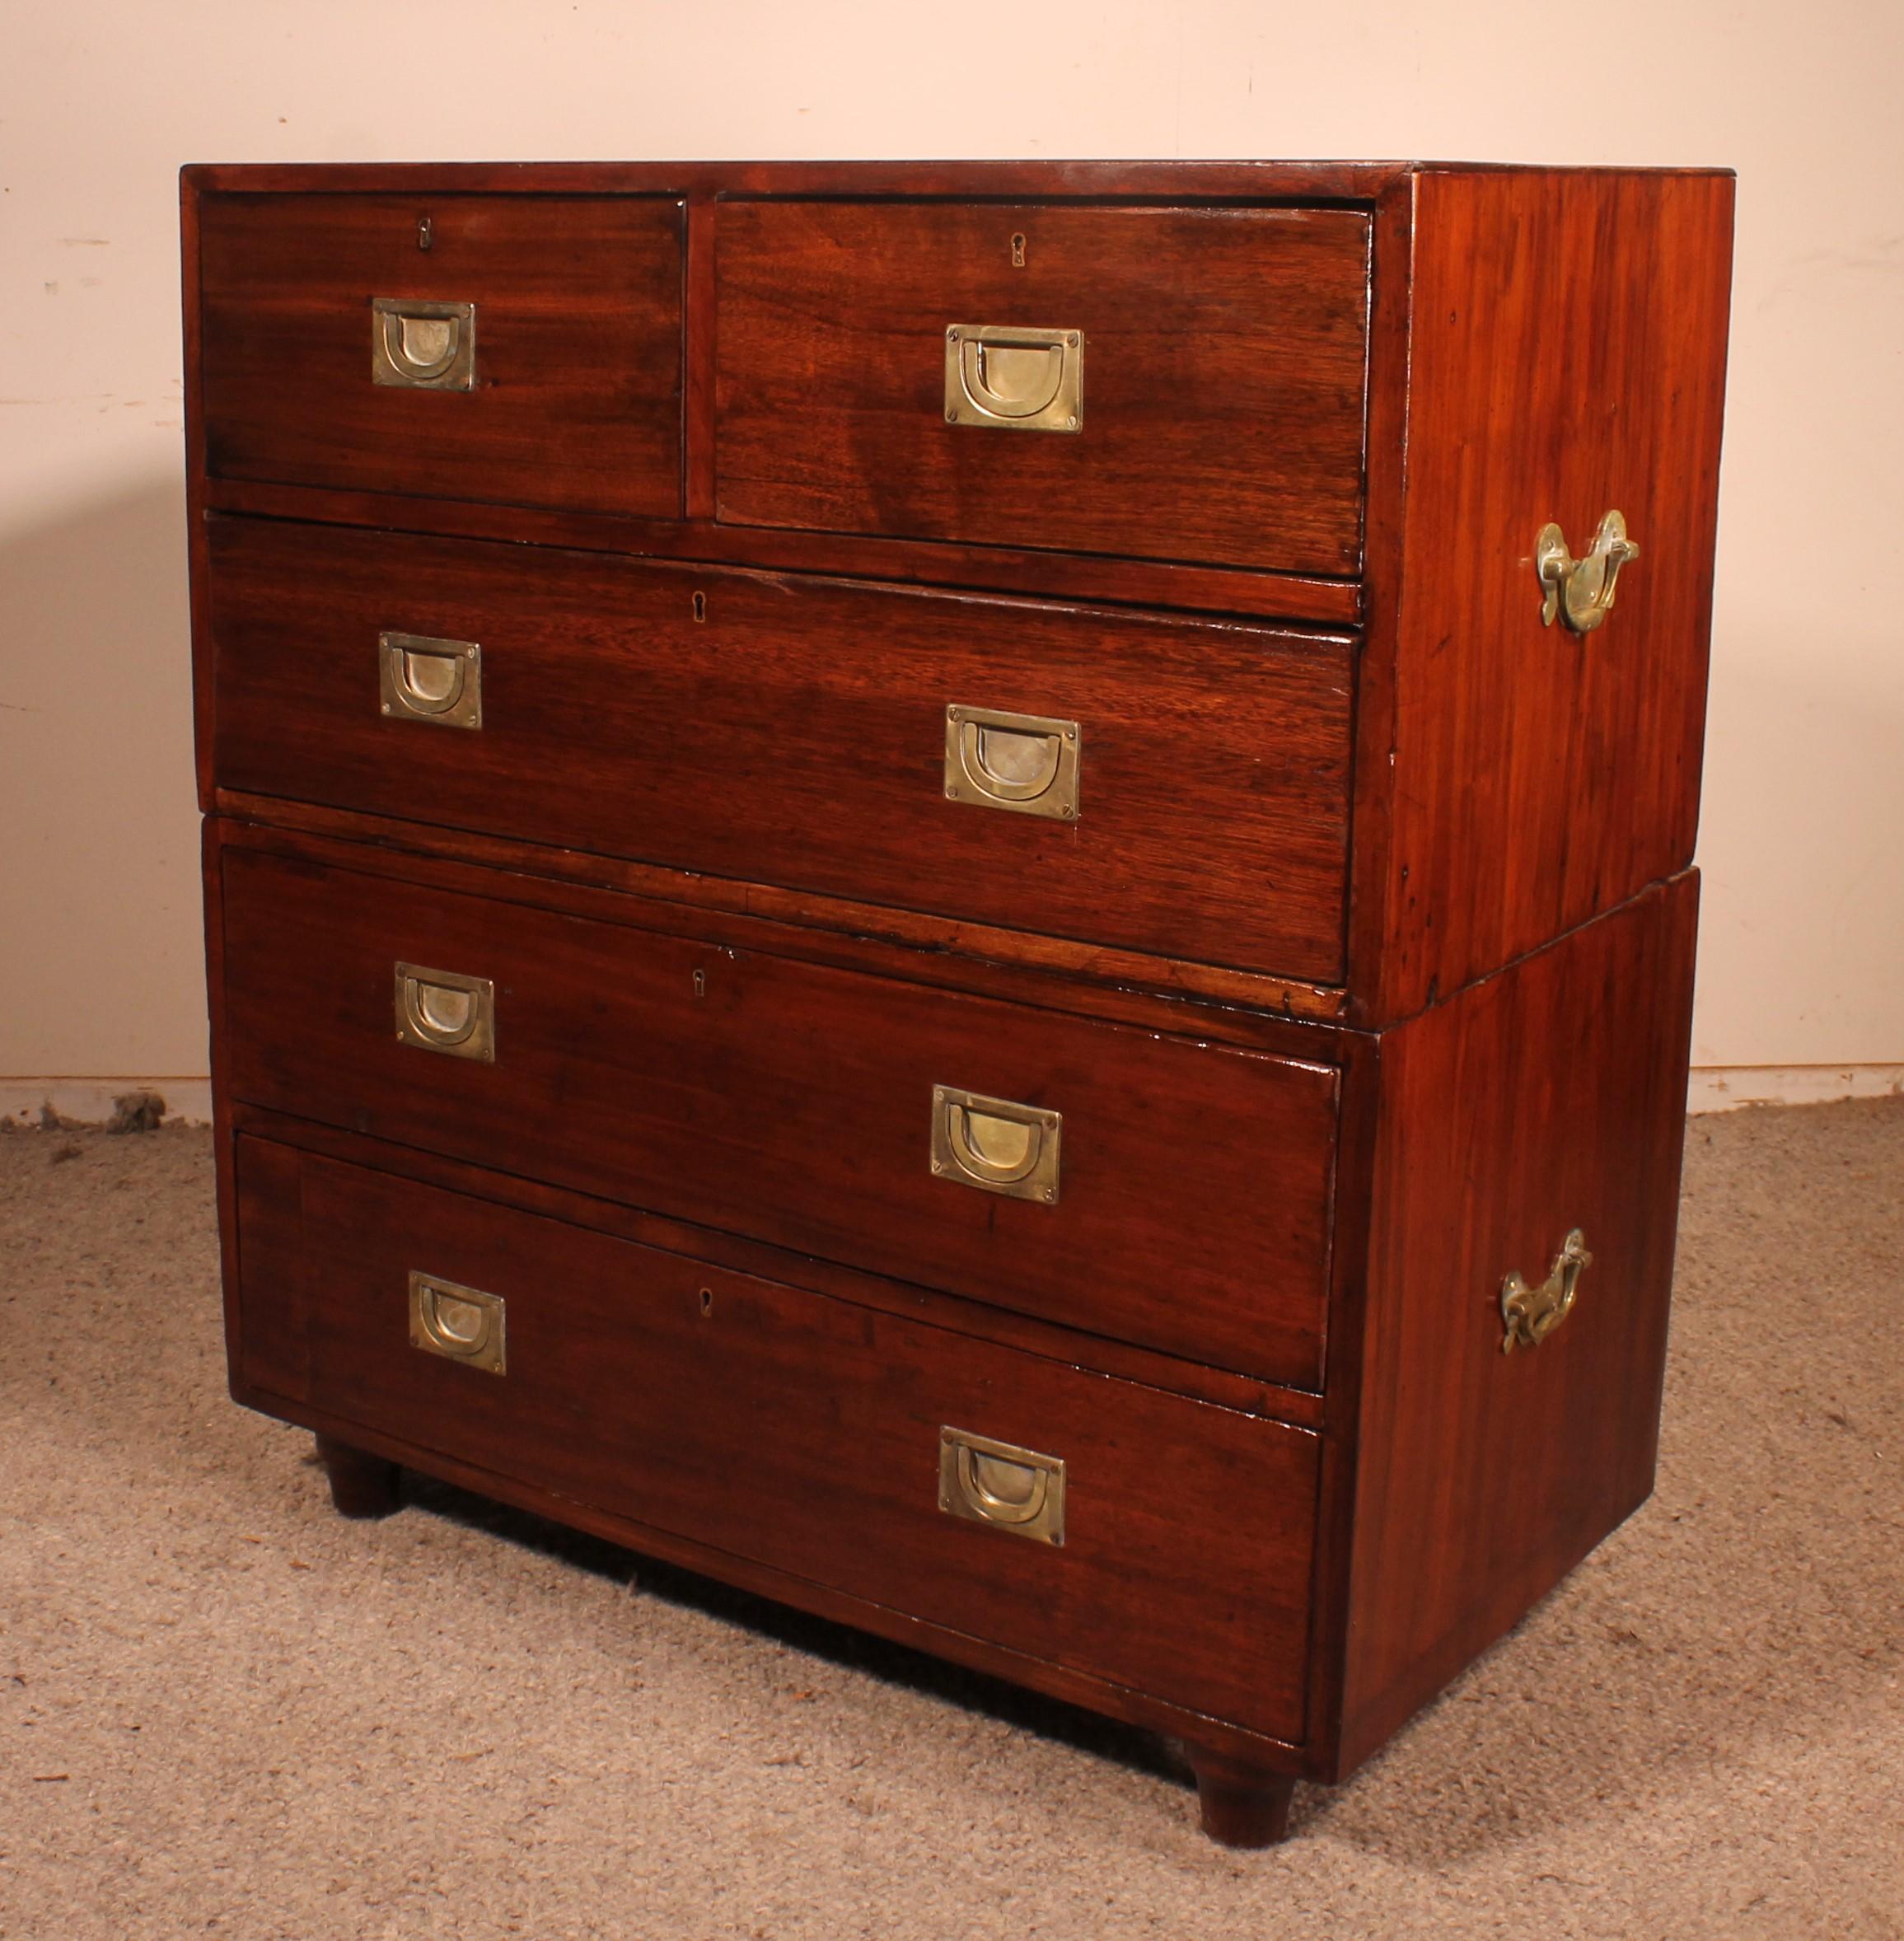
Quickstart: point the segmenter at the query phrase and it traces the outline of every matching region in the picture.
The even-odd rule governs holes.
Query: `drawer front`
[[[1291,1386],[1319,1387],[1337,1073],[1314,1066],[393,880],[228,847],[223,857],[226,1073],[235,1098],[604,1196]],[[532,894],[519,880],[499,877],[499,895]]]
[[[1351,677],[1348,644],[1256,629],[667,568],[596,556],[222,518],[212,524],[217,779],[225,787],[451,826],[1138,950],[1330,984],[1342,973]],[[393,697],[386,676],[393,634],[480,648],[465,669],[451,648],[414,653]]]
[[[1083,551],[1327,574],[1359,569],[1369,237],[1368,218],[1350,211],[829,202],[724,203],[718,212],[718,516],[734,522]]]
[[[1300,1742],[1318,1447],[1312,1434],[485,1203],[249,1139],[239,1141],[240,1375],[256,1389],[890,1607],[1288,1741]],[[414,1343],[416,1275],[480,1296],[505,1345],[501,1373]],[[973,1451],[961,1475],[954,1441],[949,1501],[1022,1522],[995,1522],[940,1508],[943,1430],[1061,1462],[1064,1476]],[[475,1327],[447,1295],[437,1312],[466,1334]]]
[[[208,470],[218,476],[559,508],[677,517],[681,506],[682,205],[670,199],[238,194],[208,196],[200,209],[203,393]]]

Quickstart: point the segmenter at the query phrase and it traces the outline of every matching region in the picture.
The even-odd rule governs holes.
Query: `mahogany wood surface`
[[[244,1371],[254,1387],[288,1380],[292,1397],[400,1438],[839,1588],[1294,1742],[1303,1735],[1302,1673],[1313,1525],[1316,1438],[1304,1432],[1069,1370],[1013,1351],[336,1162],[244,1140],[239,1152],[246,1326],[266,1331],[272,1351]],[[943,1425],[1034,1450],[1065,1462],[1064,1543],[1047,1545],[947,1513],[938,1505]],[[507,1369],[499,1376],[413,1347],[408,1338],[408,1273],[417,1268],[503,1298]],[[1214,1571],[1225,1595],[1204,1594]]]
[[[1368,295],[1368,222],[1350,211],[1056,207],[1036,204],[826,202],[729,203],[718,209],[716,468],[718,517],[730,522],[1056,548],[1313,573],[1353,573],[1359,567],[1363,413]],[[951,325],[1041,327],[1082,334],[1083,422],[1077,435],[950,425],[943,405],[947,330]]]
[[[219,785],[741,878],[768,872],[786,886],[921,909],[990,924],[1326,982],[1340,976],[1347,842],[1350,660],[1344,641],[1033,604],[880,591],[830,582],[666,568],[587,555],[222,519],[212,524],[213,643],[218,671],[216,777]],[[948,704],[1078,723],[1078,816],[1068,822],[948,800],[943,783]],[[481,727],[467,731],[379,709],[379,634],[386,629],[480,643]]]
[[[236,1098],[619,1200],[1298,1387],[1320,1382],[1336,1095],[1333,1070],[849,973],[256,853],[227,851],[222,888],[229,1087]],[[935,1084],[1062,1114],[1060,1186],[1056,1204],[1009,1198],[933,1176],[929,1165]],[[494,980],[496,1059],[489,1064],[400,1043],[395,1032],[394,967],[400,961]]]
[[[199,202],[203,435],[209,473],[224,477],[662,517],[679,516],[682,502],[682,208],[665,199],[349,196],[296,199],[238,192]],[[470,392],[377,386],[372,381],[372,300],[379,297],[475,303],[475,386]],[[431,222],[430,247],[419,248],[419,221]]]
[[[1200,1825],[1204,1832],[1220,1845],[1239,1849],[1259,1849],[1276,1845],[1285,1837],[1295,1781],[1289,1775],[1192,1747],[1186,1748],[1198,1783]]]
[[[684,872],[617,858],[235,791],[217,790],[208,806],[229,819],[233,837],[382,872],[409,870],[448,882],[470,864],[536,878],[539,896],[637,928],[671,929],[687,923],[710,940],[783,951],[943,988],[966,989],[1046,1007],[1148,1024],[1303,1057],[1332,1060],[1335,1040],[1323,1027],[1344,1010],[1342,990],[963,921],[940,915]],[[373,847],[339,858],[334,839]],[[510,894],[508,878],[493,893]]]
[[[316,1452],[325,1473],[334,1505],[339,1514],[351,1520],[379,1519],[394,1513],[402,1507],[400,1466],[325,1434],[316,1436]]]
[[[1343,1718],[1335,1770],[1352,1769],[1468,1660],[1519,1617],[1650,1493],[1657,1446],[1684,1122],[1698,882],[1690,872],[1384,1036],[1370,1225]],[[1510,1271],[1542,1283],[1570,1229],[1579,1228],[1592,1255],[1571,1313],[1541,1345],[1504,1354],[1500,1285]]]
[[[1686,867],[1693,852],[1704,726],[1734,190],[1729,175],[1609,171],[1431,173],[1415,179],[1409,361],[1381,367],[1378,382],[1406,385],[1406,475],[1392,463],[1372,478],[1371,531],[1400,552],[1370,569],[1395,615],[1376,623],[1364,676],[1357,811],[1357,924],[1350,950],[1354,1016],[1375,1025],[1406,1016]],[[1534,540],[1549,520],[1583,553],[1605,511],[1617,508],[1642,551],[1618,581],[1616,610],[1590,634],[1542,628]]]
[[[204,503],[214,511],[364,527],[844,576],[880,581],[1132,605],[1150,609],[1284,620],[1334,628],[1354,625],[1363,615],[1361,586],[1352,580],[998,546],[961,546],[937,542],[716,524],[709,516],[674,519],[554,512],[530,507],[218,478],[207,480]],[[688,461],[690,482],[704,469],[711,493],[711,450],[690,420]]]
[[[1282,1387],[1100,1335],[1086,1335],[1025,1314],[779,1248],[727,1231],[667,1218],[626,1204],[451,1160],[414,1148],[236,1101],[227,1115],[232,1133],[325,1156],[678,1254],[1008,1346],[1034,1355],[1125,1379],[1242,1413],[1269,1416],[1296,1427],[1322,1429],[1325,1399],[1313,1391]],[[232,1340],[237,1339],[235,1293]]]

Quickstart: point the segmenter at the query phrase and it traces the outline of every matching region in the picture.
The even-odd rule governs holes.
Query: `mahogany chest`
[[[341,1511],[388,1510],[403,1464],[1161,1732],[1188,1747],[1209,1831],[1237,1845],[1279,1836],[1294,1780],[1342,1778],[1646,1498],[1654,1468],[1687,1059],[1703,722],[1733,190],[1728,174],[1386,165],[1100,164],[194,166],[182,180],[194,655],[230,1372],[237,1400],[315,1430]]]

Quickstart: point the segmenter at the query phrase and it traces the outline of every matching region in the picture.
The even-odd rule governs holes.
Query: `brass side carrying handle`
[[[423,1350],[500,1375],[506,1373],[505,1305],[504,1298],[414,1270],[409,1275],[411,1345]]]
[[[1551,627],[1558,615],[1574,632],[1584,634],[1600,626],[1613,609],[1618,575],[1622,567],[1639,559],[1640,547],[1628,538],[1623,513],[1612,509],[1604,515],[1585,554],[1577,561],[1571,556],[1561,527],[1551,522],[1543,526],[1537,540],[1536,560],[1537,575],[1545,592],[1542,610],[1542,625]]]
[[[933,1087],[931,1169],[934,1176],[1001,1195],[1055,1204],[1059,1197],[1062,1115],[1055,1111],[942,1086]]]
[[[384,631],[378,638],[381,713],[395,719],[413,720],[471,729],[481,727],[481,649],[477,643]]]
[[[1499,1302],[1505,1331],[1502,1353],[1511,1354],[1517,1346],[1537,1347],[1565,1321],[1574,1305],[1581,1272],[1593,1262],[1581,1229],[1569,1232],[1545,1281],[1537,1287],[1530,1285],[1518,1271],[1509,1274],[1503,1282]]]
[[[939,1506],[947,1513],[1056,1546],[1064,1544],[1065,1469],[1064,1460],[945,1425],[941,1429]]]
[[[372,382],[386,386],[469,391],[474,389],[476,318],[475,303],[378,297],[371,299]]]
[[[495,1059],[494,986],[493,980],[399,961],[395,966],[395,1033],[401,1042],[450,1056],[493,1064]]]
[[[947,422],[952,425],[1075,433],[1082,430],[1083,332],[1073,330],[954,324],[946,329],[944,362],[944,411]]]
[[[949,800],[1053,819],[1075,820],[1078,813],[1081,726],[1074,721],[948,704],[945,718],[944,793]]]

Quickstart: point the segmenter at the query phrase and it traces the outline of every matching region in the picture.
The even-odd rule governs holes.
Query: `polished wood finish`
[[[246,1140],[239,1154],[246,1315],[293,1346],[242,1371],[246,1382],[403,1439],[964,1632],[1113,1678],[1190,1712],[1212,1713],[1292,1743],[1303,1736],[1302,1673],[1314,1520],[1316,1437],[919,1325],[327,1160]],[[947,1513],[938,1504],[942,1426],[1034,1449],[1066,1462],[1063,1545],[1046,1544]],[[500,1377],[413,1348],[405,1337],[408,1273],[416,1266],[504,1300],[508,1368]],[[1226,1585],[1222,1599],[1202,1593],[1209,1571]]]
[[[231,850],[222,866],[228,1083],[233,1097],[566,1186],[1298,1387],[1320,1382],[1336,1092],[1334,1070],[755,955],[354,872]],[[1062,1114],[1061,1184],[1056,1204],[1011,1199],[934,1176],[928,1166],[935,1084]],[[393,1025],[396,962],[492,979],[495,986],[495,1062],[452,1058],[399,1042]]]
[[[1344,640],[1022,602],[931,596],[548,551],[526,578],[516,549],[218,518],[211,526],[218,785],[583,850],[606,848],[654,863],[737,880],[770,869],[785,886],[933,911],[997,926],[1326,983],[1340,978],[1348,838],[1350,648]],[[1079,723],[1079,815],[1069,823],[947,800],[944,787],[945,708],[958,704]],[[378,713],[378,636],[385,629],[481,643],[482,727],[470,732]]]
[[[1406,371],[1387,362],[1377,381],[1405,387],[1406,466],[1371,475],[1371,528],[1392,550],[1379,568],[1389,597],[1375,604],[1360,698],[1356,928],[1350,955],[1354,1013],[1371,1024],[1404,1017],[1689,865],[1697,821],[1729,288],[1733,183],[1725,174],[1426,171],[1413,180],[1410,317]],[[1591,634],[1543,628],[1532,552],[1540,526],[1555,520],[1578,554],[1609,508],[1621,510],[1642,554],[1619,579],[1616,611]]]
[[[339,1515],[350,1520],[373,1520],[388,1517],[401,1508],[400,1465],[368,1453],[333,1436],[320,1433],[315,1438],[316,1454],[325,1474],[334,1507]]]
[[[1197,1780],[1201,1830],[1219,1845],[1246,1850],[1275,1845],[1285,1837],[1295,1782],[1291,1776],[1192,1747],[1186,1752]]]
[[[1651,1492],[1671,1289],[1689,1046],[1697,879],[1686,874],[1387,1035],[1368,1212],[1368,1312],[1364,1327],[1343,1712],[1333,1770],[1352,1769],[1463,1665],[1508,1628]],[[1539,1347],[1504,1354],[1499,1291],[1511,1271],[1541,1282],[1569,1230],[1580,1228],[1593,1256],[1570,1317]]]
[[[232,192],[204,198],[198,206],[203,398],[202,424],[208,472],[216,476],[666,517],[681,511],[682,209],[664,199],[336,195],[287,206],[275,196]],[[376,386],[370,381],[372,298],[475,302],[476,382],[470,393]],[[430,246],[419,247],[419,223],[428,217]]]
[[[772,200],[723,204],[718,219],[717,508],[722,521],[992,544],[1023,542],[1096,553],[1345,574],[1358,568],[1368,268],[1367,218],[1347,211]],[[1083,413],[1077,436],[949,425],[943,404],[947,329],[953,325],[1048,327],[1082,334]]]
[[[222,1223],[233,1394],[319,1434],[346,1504],[383,1502],[396,1462],[1172,1736],[1188,1747],[1207,1831],[1245,1846],[1282,1837],[1295,1780],[1344,1777],[1645,1497],[1654,1461],[1688,1036],[1696,807],[1733,189],[1723,173],[1373,165],[930,163],[194,168],[183,179],[194,644]],[[263,265],[283,307],[339,268],[338,211],[492,206],[508,258],[595,320],[645,316],[658,333],[639,372],[618,350],[544,366],[550,390],[447,472],[424,439],[363,472],[368,372],[352,366],[336,411],[253,384],[236,444],[218,399],[246,365],[229,300]],[[1089,332],[1082,437],[952,430],[938,407],[947,322],[1050,324]],[[956,809],[938,796],[943,705],[971,682],[971,704],[1078,718],[1088,735],[1078,826]],[[926,1162],[935,1082],[1064,1111],[1063,1195],[1049,1208],[934,1181]],[[936,1436],[946,1423],[1065,1457],[1080,1520],[1060,1551],[938,1511]],[[481,638],[488,720],[476,736],[373,718],[377,630]],[[1586,638],[1541,628],[1533,536],[1553,518],[1577,548],[1616,506],[1642,546],[1607,625]],[[496,978],[499,1060],[478,1066],[396,1042],[395,959]],[[409,1347],[404,1280],[414,1267],[508,1295],[513,1359],[500,1379]],[[1538,1349],[1501,1354],[1502,1278],[1541,1279],[1574,1225],[1594,1255],[1566,1323]],[[658,416],[616,420],[646,456],[570,477],[570,430],[639,382]],[[578,207],[653,227],[604,269]],[[236,209],[262,254],[218,253]],[[337,423],[349,465],[311,466]]]

